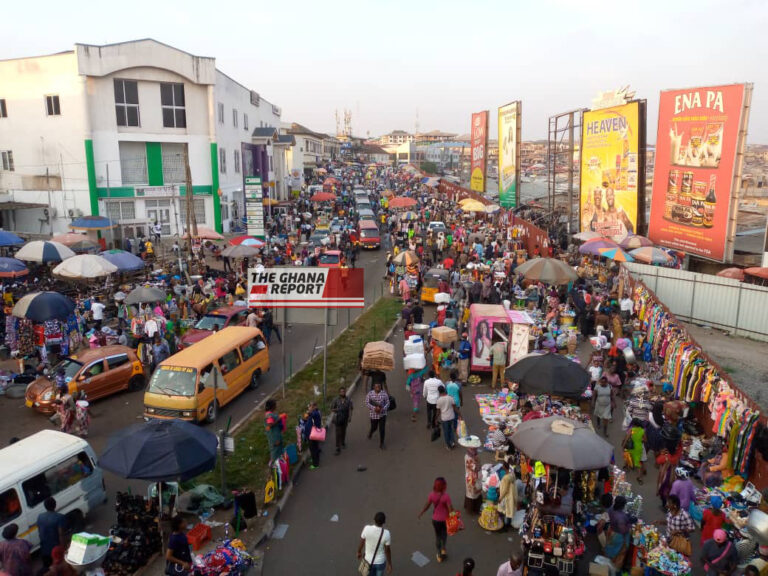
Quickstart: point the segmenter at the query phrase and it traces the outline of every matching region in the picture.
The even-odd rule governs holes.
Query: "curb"
[[[264,554],[259,548],[270,539],[276,525],[276,522],[287,503],[294,487],[295,482],[299,477],[309,455],[305,454],[304,458],[300,459],[295,468],[295,472],[290,483],[286,488],[282,496],[276,505],[275,513],[268,520],[262,530],[262,532],[253,548],[252,553],[254,557],[253,576],[260,576],[263,572],[263,560]],[[351,396],[355,392],[357,387],[361,380],[361,376],[359,373],[348,389],[348,395]],[[384,337],[384,341],[388,341],[392,337],[398,326],[400,320],[396,320],[390,329]],[[328,415],[325,420],[325,425],[328,426],[331,420],[331,415]]]

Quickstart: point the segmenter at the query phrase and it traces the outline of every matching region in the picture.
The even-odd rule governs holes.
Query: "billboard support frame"
[[[547,156],[548,196],[547,194],[548,209],[550,216],[553,220],[552,224],[556,224],[554,220],[558,194],[556,172],[559,157],[568,154],[567,212],[568,216],[567,231],[569,235],[573,233],[574,221],[577,225],[581,217],[578,212],[575,216],[573,206],[575,200],[574,191],[574,180],[575,172],[574,168],[578,166],[579,174],[581,167],[581,131],[584,108],[569,111],[549,117],[549,127]],[[558,151],[559,146],[567,133],[569,148],[565,151]],[[579,154],[578,161],[574,158],[576,151],[576,145],[575,138],[578,134],[579,141],[578,146]],[[560,122],[565,117],[569,121],[562,127]],[[580,191],[580,178],[577,187]]]
[[[726,262],[733,262],[735,247],[735,241],[741,192],[741,182],[746,144],[753,89],[753,83],[745,83],[743,100],[739,128],[731,189],[731,193],[728,222],[725,241],[724,257]]]

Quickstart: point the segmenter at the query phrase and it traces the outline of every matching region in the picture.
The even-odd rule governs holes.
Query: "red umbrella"
[[[336,199],[336,195],[332,193],[328,192],[319,192],[310,197],[310,201],[315,202],[321,202],[332,201]]]
[[[388,206],[390,208],[405,208],[412,207],[417,205],[417,201],[411,197],[400,196],[396,197],[389,201]]]
[[[748,275],[758,277],[764,279],[768,279],[768,267],[752,267],[744,270],[744,273]]]
[[[233,246],[243,244],[251,246],[259,247],[264,245],[264,242],[252,236],[248,235],[242,235],[233,238],[229,240],[229,244]]]
[[[736,267],[731,267],[722,270],[715,275],[726,278],[735,279],[739,281],[743,281],[745,276],[745,272],[743,269]]]

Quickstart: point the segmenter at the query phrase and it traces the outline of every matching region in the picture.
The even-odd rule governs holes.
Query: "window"
[[[236,129],[238,126],[238,112],[237,110],[233,108],[232,112],[233,120],[233,125]]]
[[[193,203],[195,218],[198,225],[205,225],[206,223],[205,200],[198,198],[194,198]],[[178,214],[181,221],[182,226],[186,227],[186,198],[180,198],[181,207]]]
[[[128,363],[129,361],[127,354],[123,354],[115,356],[109,357],[107,359],[108,366],[110,370],[117,368],[124,365]]]
[[[247,131],[248,131],[249,127],[248,115],[244,113],[243,118],[244,130]],[[4,105],[4,101],[0,101],[0,105]]]
[[[146,155],[146,143],[142,142],[135,142],[121,141],[119,144],[119,149],[122,185],[126,186],[133,185],[144,185],[148,184],[147,160]]]
[[[219,150],[219,167],[220,173],[225,174],[226,172],[226,154],[225,149],[221,148]]]
[[[246,344],[241,347],[241,352],[243,357],[243,361],[246,361],[253,357],[256,353],[266,348],[266,344],[264,340],[261,336],[256,336],[255,338]]]
[[[93,463],[85,452],[81,452],[77,455],[71,457],[22,483],[22,487],[28,507],[32,508],[43,502],[48,497],[55,496],[60,492],[76,484],[93,473]]]
[[[165,185],[185,183],[186,175],[184,161],[184,147],[182,143],[162,143],[162,155],[163,181]]]
[[[6,100],[4,99],[0,99],[0,118],[7,118],[7,113]],[[245,118],[246,126],[246,130],[247,128],[247,115]]]
[[[108,216],[113,222],[122,222],[128,220],[135,220],[135,206],[134,201],[130,201],[110,201],[106,203]]]
[[[61,115],[60,106],[60,101],[58,95],[49,95],[45,97],[47,116]]]
[[[12,488],[0,494],[0,525],[3,526],[14,519],[20,516],[21,512],[21,507],[18,495],[15,489]]]
[[[86,379],[94,377],[100,375],[104,372],[104,365],[103,360],[98,360],[87,367],[83,374]]]
[[[228,202],[222,202],[220,207],[221,211],[221,217],[222,221],[225,221],[229,219],[229,207]]]
[[[237,368],[241,363],[239,353],[235,350],[231,350],[219,359],[218,363],[220,370],[222,374],[226,374]]]
[[[0,151],[0,158],[1,166],[2,170],[9,171],[14,171],[14,164],[12,151],[8,150],[9,151]]]
[[[235,173],[240,173],[240,153],[237,149],[234,152],[234,169]]]
[[[139,106],[137,82],[135,81],[114,79],[115,102],[117,123],[118,126],[139,126]]]
[[[183,83],[161,83],[161,102],[163,118],[163,126],[169,128],[186,128],[185,96]]]
[[[224,104],[222,103],[218,103],[218,118],[219,124],[224,124]]]

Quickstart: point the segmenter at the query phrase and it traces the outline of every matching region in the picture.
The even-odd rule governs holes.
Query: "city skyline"
[[[742,82],[755,83],[749,129],[750,143],[768,142],[768,91],[764,90],[759,64],[768,54],[768,41],[761,32],[768,20],[768,7],[756,0],[648,3],[642,8],[596,0],[573,3],[562,0],[546,0],[533,6],[498,5],[494,2],[476,2],[471,7],[452,1],[438,3],[430,0],[414,5],[397,0],[386,4],[360,4],[341,0],[321,5],[304,2],[252,5],[237,0],[226,5],[226,10],[212,12],[199,2],[186,3],[182,13],[173,5],[138,1],[130,12],[106,6],[83,20],[82,15],[90,6],[78,0],[64,6],[45,1],[34,6],[16,3],[4,8],[5,21],[18,23],[0,38],[0,60],[72,50],[74,43],[109,44],[149,37],[197,55],[216,57],[217,67],[283,108],[282,121],[299,122],[320,132],[335,133],[335,110],[350,109],[354,134],[374,138],[397,128],[413,133],[433,130],[466,134],[472,111],[490,110],[492,119],[498,107],[512,100],[522,100],[523,140],[546,139],[548,116],[589,106],[598,92],[628,85],[648,103],[648,142],[655,142],[659,91],[667,89]],[[497,22],[510,22],[507,30],[496,29]],[[495,122],[491,122],[491,138],[495,138]]]

